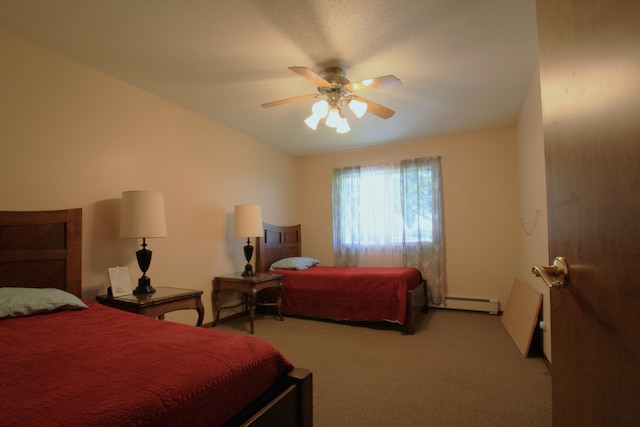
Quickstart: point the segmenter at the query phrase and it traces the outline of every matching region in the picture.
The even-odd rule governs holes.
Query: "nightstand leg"
[[[198,318],[196,326],[202,326],[204,318],[204,306],[200,297],[199,296],[196,300],[196,309],[198,314]]]
[[[282,296],[283,288],[282,282],[279,282],[278,291],[278,297],[276,302],[277,308],[278,317],[280,321],[284,321],[281,311]]]
[[[249,295],[249,308],[250,326],[251,334],[254,334],[254,323],[256,304],[256,296],[257,292],[254,287]]]
[[[215,280],[214,283],[214,288],[215,286],[214,293],[214,305],[215,317],[213,321],[213,326],[216,326],[219,320],[220,316],[219,292],[219,290],[215,284]]]

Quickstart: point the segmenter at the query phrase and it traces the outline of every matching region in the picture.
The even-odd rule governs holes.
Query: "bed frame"
[[[55,287],[81,297],[82,249],[82,208],[65,210],[22,212],[12,212],[0,211],[0,287]],[[313,423],[312,392],[312,373],[306,369],[296,368],[279,380],[260,398],[234,418],[228,426],[298,426],[311,427]]]
[[[271,264],[280,259],[288,257],[297,257],[302,256],[301,228],[301,224],[290,226],[279,226],[263,223],[264,231],[264,235],[256,241],[256,271],[261,272],[268,272]],[[407,308],[403,330],[404,333],[411,334],[415,334],[416,318],[419,312],[427,312],[427,293],[426,282],[424,279],[421,284],[415,289],[407,291]]]

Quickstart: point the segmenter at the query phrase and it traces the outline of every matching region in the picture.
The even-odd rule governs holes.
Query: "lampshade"
[[[325,117],[328,113],[329,109],[329,105],[327,101],[325,100],[321,100],[317,102],[312,106],[312,111],[313,115],[318,116],[321,118]]]
[[[234,237],[258,237],[263,235],[264,231],[261,210],[261,205],[250,205],[235,205]]]
[[[360,118],[366,113],[368,106],[369,105],[365,102],[360,101],[355,99],[351,99],[353,100],[350,100],[348,105],[351,110],[353,111],[356,116],[356,117]]]
[[[340,114],[337,108],[331,108],[329,111],[325,124],[327,125],[325,126],[336,128],[339,124],[340,118]]]
[[[313,130],[316,130],[319,122],[319,121],[324,117],[313,114],[310,116],[304,121],[307,126]]]
[[[345,133],[350,131],[350,128],[346,117],[340,117],[336,130],[337,133]]]
[[[122,193],[120,235],[121,238],[148,238],[167,237],[166,223],[163,193],[154,191],[127,191]]]
[[[312,115],[305,119],[305,124],[313,130],[316,130],[318,124],[321,119],[327,116],[329,107],[326,100],[321,100],[317,102],[312,106]]]

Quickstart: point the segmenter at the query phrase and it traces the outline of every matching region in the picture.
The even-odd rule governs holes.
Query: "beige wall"
[[[244,260],[242,253],[243,239],[232,238],[232,214],[235,203],[258,203],[262,205],[264,221],[276,223],[294,222],[296,158],[161,99],[0,30],[0,100],[0,210],[44,210],[83,207],[83,296],[90,298],[107,291],[109,267],[128,265],[134,287],[140,274],[134,255],[140,244],[132,239],[119,239],[119,200],[123,190],[158,190],[164,192],[169,238],[147,240],[154,258],[149,273],[153,284],[203,290],[207,322],[212,320],[211,281],[214,276],[243,270]],[[178,321],[195,322],[195,314],[186,311],[169,315]]]
[[[242,253],[243,239],[232,238],[232,207],[239,203],[260,203],[263,207],[264,221],[276,224],[303,224],[304,254],[319,258],[326,266],[333,263],[331,219],[331,170],[336,167],[434,155],[442,156],[448,284],[449,295],[499,299],[504,309],[515,276],[521,278],[543,293],[545,287],[530,277],[530,265],[548,263],[544,161],[538,75],[536,70],[516,128],[449,137],[389,147],[308,157],[298,159],[244,135],[0,30],[0,53],[3,59],[0,75],[0,210],[34,210],[82,207],[84,212],[83,291],[88,299],[107,290],[107,267],[128,265],[134,285],[140,274],[133,254],[139,247],[136,241],[118,239],[119,201],[122,191],[137,189],[159,190],[165,194],[169,238],[148,240],[154,257],[149,274],[154,284],[203,289],[207,323],[212,320],[211,281],[213,276],[241,270],[244,263]],[[192,323],[196,316],[185,311],[168,319]],[[520,224],[521,216],[527,230],[536,222],[531,234],[526,236]],[[551,354],[545,337],[545,353]]]
[[[504,310],[515,278],[519,278],[543,295],[543,318],[546,328],[543,332],[543,347],[546,357],[551,361],[549,291],[541,281],[531,276],[531,265],[548,265],[547,213],[543,131],[541,113],[539,77],[537,68],[533,73],[516,128],[443,138],[434,140],[388,147],[300,158],[298,176],[301,187],[298,200],[298,210],[303,228],[304,254],[320,259],[326,265],[333,264],[331,209],[331,175],[333,168],[350,165],[369,164],[422,156],[442,156],[445,211],[445,230],[447,261],[448,295],[483,298],[498,298]]]
[[[519,233],[519,245],[520,261],[518,277],[537,291],[543,294],[543,319],[545,326],[543,333],[543,346],[546,357],[551,361],[551,342],[550,331],[551,325],[549,301],[549,290],[540,279],[533,277],[531,273],[531,267],[535,265],[549,265],[546,190],[545,165],[539,73],[537,68],[533,74],[527,95],[521,111],[518,123],[518,171],[519,193],[519,210],[522,220],[521,229]]]
[[[300,158],[298,177],[301,187],[298,197],[298,203],[304,243],[303,251],[305,255],[318,258],[325,265],[333,265],[331,202],[331,176],[333,168],[351,165],[360,165],[427,156],[441,156],[443,183],[448,295],[477,298],[499,298],[501,305],[506,303],[514,278],[518,273],[519,260],[517,251],[519,227],[517,172],[517,133],[515,128],[463,135],[388,147]]]

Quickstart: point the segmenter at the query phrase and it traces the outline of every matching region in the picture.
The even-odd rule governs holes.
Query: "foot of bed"
[[[313,388],[311,371],[301,368],[295,368],[287,374],[285,382],[281,386],[281,392],[277,395],[272,395],[258,401],[244,412],[254,414],[244,421],[242,421],[245,416],[241,415],[227,424],[226,427],[270,427],[274,426],[285,427],[313,427]],[[254,413],[256,404],[259,410]]]
[[[403,330],[403,333],[408,335],[412,335],[415,334],[415,325],[413,325],[410,327],[407,325],[406,324]]]
[[[289,377],[292,378],[297,385],[296,389],[298,397],[298,419],[300,427],[313,427],[313,385],[312,374],[310,370],[301,368],[295,368],[289,373]]]
[[[415,334],[415,323],[418,313],[426,313],[428,309],[427,294],[426,282],[424,279],[419,286],[412,290],[407,290],[407,310],[403,332],[406,334]]]

